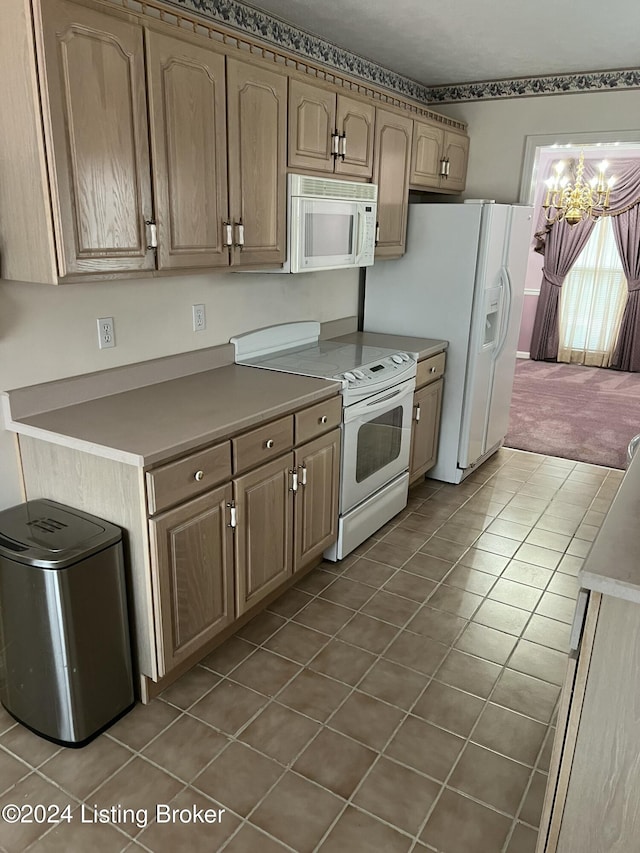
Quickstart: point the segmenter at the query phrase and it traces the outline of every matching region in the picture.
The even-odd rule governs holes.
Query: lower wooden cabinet
[[[152,559],[157,577],[161,605],[157,614],[156,629],[165,673],[175,667],[231,623],[235,618],[233,597],[234,583],[233,540],[232,529],[229,525],[229,508],[232,497],[231,485],[227,484],[150,520],[149,524]]]
[[[238,617],[288,579],[292,572],[292,530],[294,493],[292,487],[294,456],[289,453],[234,480],[233,489],[237,523],[234,529],[236,569],[236,606]]]
[[[340,446],[340,428],[335,428],[293,450],[282,452],[273,460],[263,462],[210,491],[149,519],[152,570],[156,579],[155,623],[159,676],[165,675],[210,642],[214,637],[320,556],[337,537]],[[221,476],[222,468],[213,461],[231,450],[228,442],[208,452],[211,459],[200,452],[147,473],[147,488],[174,481],[182,485],[174,470],[184,468],[185,475],[200,465],[195,477],[186,477],[188,488],[194,490],[208,477]],[[286,421],[293,423],[292,415],[231,440],[237,451],[252,445],[262,434],[278,436],[277,427]],[[332,412],[332,400],[299,412],[300,436],[309,432],[307,413]],[[235,470],[241,469],[247,453],[234,454]]]
[[[580,590],[571,635],[571,647],[560,704],[536,853],[631,853],[640,849],[640,811],[638,795],[640,681],[637,676],[640,660],[640,605],[637,599],[637,587],[632,580],[627,584],[611,580],[611,594]]]
[[[409,472],[411,484],[419,480],[436,464],[440,427],[443,387],[443,376],[446,358],[446,353],[442,352],[417,362],[416,389],[414,396]]]
[[[236,585],[236,608],[238,617],[282,585],[293,573],[302,569],[321,555],[337,535],[340,445],[340,430],[336,429],[259,468],[234,480],[233,487],[237,525],[235,531]]]
[[[437,457],[443,386],[443,379],[439,380],[416,391],[414,395],[413,424],[411,441],[410,472],[410,483],[416,481],[435,465]]]
[[[295,451],[295,460],[298,483],[295,508],[294,573],[304,567],[313,559],[321,555],[328,546],[334,542],[337,536],[339,484],[340,444],[340,430],[338,429],[309,443]]]

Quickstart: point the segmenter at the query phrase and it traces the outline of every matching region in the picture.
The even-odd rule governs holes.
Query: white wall
[[[580,134],[598,131],[636,131],[640,138],[640,90],[628,90],[518,98],[511,98],[443,106],[434,105],[435,110],[467,122],[471,140],[467,182],[464,198],[488,198],[507,203],[518,201],[526,140],[528,136],[546,134],[575,134],[575,143],[580,144]]]
[[[0,389],[10,389],[224,343],[234,334],[262,326],[299,319],[315,319],[321,322],[355,315],[357,311],[359,274],[357,270],[296,275],[216,274],[50,286],[0,280]],[[21,501],[14,435],[0,429],[0,510]],[[114,316],[117,347],[105,350],[98,349],[96,318]],[[205,332],[192,332],[191,306],[195,303],[205,303],[207,326]]]

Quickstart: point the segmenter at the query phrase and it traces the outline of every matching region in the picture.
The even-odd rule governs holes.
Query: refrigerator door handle
[[[500,276],[503,283],[503,299],[501,325],[502,329],[501,339],[494,352],[493,356],[494,360],[498,358],[504,347],[508,333],[509,323],[509,316],[511,312],[512,298],[512,287],[511,278],[507,266],[502,266],[500,272]]]

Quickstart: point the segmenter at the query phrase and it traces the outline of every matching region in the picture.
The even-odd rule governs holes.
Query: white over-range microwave
[[[288,219],[287,262],[282,271],[296,273],[368,266],[373,265],[376,236],[377,185],[294,174],[288,174]]]

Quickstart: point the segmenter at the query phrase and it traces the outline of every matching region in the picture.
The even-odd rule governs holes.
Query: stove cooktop
[[[355,369],[375,367],[393,352],[384,348],[334,342],[330,340],[322,340],[315,344],[289,349],[247,360],[243,362],[258,365],[265,368],[325,378],[332,378]]]
[[[318,340],[319,324],[309,321],[301,323],[284,324],[257,331],[232,340],[236,347],[236,362],[261,368],[342,381],[342,391],[345,404],[391,387],[415,375],[415,359],[410,355],[381,347],[367,346],[329,340]]]

